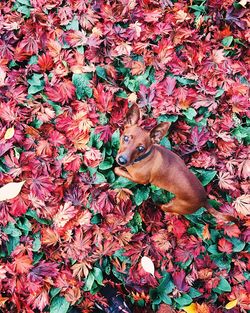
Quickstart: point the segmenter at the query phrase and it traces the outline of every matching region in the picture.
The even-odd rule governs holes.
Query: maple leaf
[[[242,216],[246,216],[250,214],[250,195],[246,195],[248,194],[238,197],[233,203],[233,205],[238,213],[244,215]]]
[[[227,241],[225,238],[221,238],[220,240],[219,238],[218,245],[218,250],[222,252],[228,253],[232,253],[232,247],[233,247],[231,242]]]
[[[51,177],[47,176],[45,176],[39,175],[37,172],[37,175],[31,179],[27,180],[30,182],[30,189],[33,194],[39,198],[39,199],[44,200],[51,195],[51,193],[54,189],[54,185],[53,185]]]
[[[12,267],[14,272],[21,274],[23,274],[28,273],[33,266],[32,264],[32,260],[28,255],[20,254],[19,254],[14,257],[13,261],[10,266]]]
[[[108,125],[100,125],[95,128],[95,134],[99,134],[100,132],[100,140],[101,140],[105,143],[106,143],[111,140],[112,135],[112,131],[110,126]]]
[[[97,103],[96,102],[97,107],[100,112],[111,112],[112,108],[114,105],[113,93],[109,90],[105,90],[105,89],[104,85],[99,83],[95,89],[94,87],[94,91],[93,94],[95,99]]]
[[[171,247],[171,243],[169,241],[168,235],[165,230],[162,229],[157,233],[152,236],[152,240],[155,247],[158,251],[164,255]]]
[[[58,243],[60,239],[59,235],[56,231],[52,229],[47,227],[48,228],[42,228],[42,232],[41,242],[45,245],[50,246],[54,246]]]
[[[58,265],[55,263],[51,262],[47,262],[43,260],[37,265],[33,267],[29,274],[30,279],[33,281],[41,281],[46,277],[54,277],[58,275]]]
[[[92,148],[88,149],[87,149],[84,154],[84,160],[83,160],[85,165],[88,166],[93,167],[97,167],[99,165],[103,158],[101,153],[98,149]]]
[[[197,150],[199,151],[207,142],[210,136],[209,132],[206,132],[205,128],[202,128],[202,129],[200,132],[197,126],[195,126],[192,131],[189,141],[193,144],[196,149]]]
[[[114,206],[113,201],[113,193],[109,191],[107,192],[101,192],[101,194],[92,202],[92,206],[95,211],[100,213],[103,215],[105,215],[107,213],[111,212]]]
[[[186,274],[184,270],[183,269],[179,271],[175,271],[172,275],[174,283],[178,290],[181,291],[187,292],[190,288],[186,282],[185,280]]]
[[[53,220],[55,227],[59,228],[63,228],[72,218],[75,218],[77,213],[78,213],[78,209],[73,206],[70,202],[66,202],[65,204],[60,206],[59,210],[57,212],[53,217]]]
[[[234,190],[236,185],[235,181],[234,180],[234,176],[232,175],[228,172],[220,172],[218,173],[219,183],[219,187],[223,189],[232,190]]]
[[[32,304],[32,308],[36,309],[36,308],[40,310],[41,313],[48,304],[49,306],[49,295],[47,290],[43,290],[33,299]]]
[[[73,276],[77,276],[80,281],[83,277],[87,277],[89,273],[89,270],[93,269],[91,263],[85,260],[80,262],[75,263],[72,267],[71,267],[73,271]]]
[[[226,235],[232,238],[233,237],[239,237],[241,233],[241,231],[237,225],[235,224],[231,224],[233,225],[227,225],[227,227],[225,227],[224,232]]]
[[[75,97],[75,87],[71,81],[67,79],[65,79],[62,81],[57,83],[56,85],[52,86],[47,85],[45,89],[45,91],[50,100],[54,101],[55,102],[60,102],[63,104],[67,103]]]
[[[50,71],[53,67],[54,64],[53,59],[50,55],[49,53],[47,53],[40,55],[38,58],[37,65],[39,66],[40,70],[46,72],[46,71]]]
[[[83,46],[87,44],[87,41],[86,32],[82,30],[83,31],[77,31],[71,30],[66,33],[65,39],[72,47]]]

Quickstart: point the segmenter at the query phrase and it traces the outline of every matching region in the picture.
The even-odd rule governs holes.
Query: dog
[[[143,128],[138,125],[140,118],[140,111],[137,105],[133,104],[127,113],[125,120],[125,125],[123,133],[120,139],[120,147],[116,159],[119,167],[115,167],[114,171],[118,175],[126,178],[133,182],[140,184],[149,184],[149,183],[173,193],[176,196],[168,203],[161,205],[161,209],[166,212],[177,213],[183,215],[195,213],[201,207],[207,208],[209,212],[216,217],[225,220],[234,220],[229,216],[225,216],[221,213],[217,211],[208,204],[208,200],[206,192],[200,181],[188,168],[183,161],[178,155],[167,149],[159,144],[161,140],[167,133],[170,126],[170,122],[163,122],[156,126],[150,131]]]

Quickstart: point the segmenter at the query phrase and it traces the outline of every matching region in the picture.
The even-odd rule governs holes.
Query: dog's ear
[[[133,125],[137,124],[140,118],[140,111],[137,105],[135,104],[133,104],[129,109],[126,115],[125,120],[125,125]]]
[[[150,132],[150,136],[153,142],[155,143],[159,143],[164,136],[166,135],[169,128],[171,124],[172,123],[167,122],[163,122],[153,128]]]

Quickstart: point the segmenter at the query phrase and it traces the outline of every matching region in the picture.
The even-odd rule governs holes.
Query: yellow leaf
[[[151,259],[145,256],[143,256],[141,260],[141,264],[143,269],[147,272],[153,275],[154,277],[154,264]]]
[[[11,139],[14,135],[15,131],[14,127],[10,127],[12,128],[8,128],[5,133],[4,138],[6,140]]]
[[[198,311],[196,309],[197,307],[195,303],[192,303],[188,306],[186,306],[181,309],[188,313],[195,313]]]
[[[237,305],[238,301],[236,298],[235,300],[233,300],[227,303],[225,307],[227,310],[228,308],[228,310],[233,308]]]
[[[25,182],[26,181],[21,181],[23,182],[14,182],[8,183],[0,188],[0,201],[3,201],[15,198],[20,192],[22,187]]]

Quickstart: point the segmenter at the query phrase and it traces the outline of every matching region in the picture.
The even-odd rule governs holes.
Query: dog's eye
[[[125,135],[123,137],[123,141],[126,142],[130,141],[129,140],[129,137]]]
[[[139,152],[143,152],[145,150],[144,146],[140,145],[142,146],[138,146],[137,149]]]

